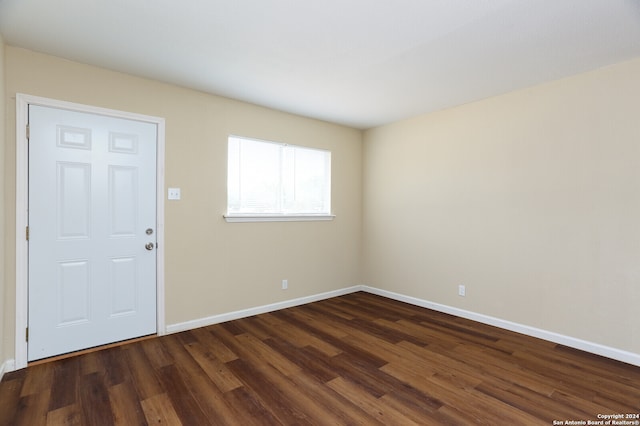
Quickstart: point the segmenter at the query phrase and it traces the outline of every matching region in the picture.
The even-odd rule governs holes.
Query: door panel
[[[29,330],[28,357],[30,361],[99,345],[156,333],[156,253],[155,249],[156,209],[156,157],[157,129],[155,124],[40,106],[29,106],[30,139],[29,144]],[[153,243],[150,250],[145,248],[146,243]]]
[[[58,232],[58,240],[66,239],[89,238],[91,225],[91,164],[57,162],[56,185],[57,193],[56,208],[56,212]]]
[[[138,304],[137,295],[139,291],[139,282],[136,272],[138,267],[136,259],[132,257],[125,258],[116,258],[110,259],[110,284],[112,289],[111,306],[110,316],[133,314],[138,310]]]
[[[58,270],[57,283],[59,287],[57,290],[59,297],[54,300],[58,304],[57,309],[59,313],[59,326],[65,326],[88,322],[91,315],[90,289],[91,277],[88,260],[78,260],[76,261],[58,262]]]
[[[110,208],[109,213],[110,233],[110,237],[114,238],[119,237],[131,237],[135,236],[137,225],[137,218],[138,182],[138,169],[133,167],[113,166],[109,166],[109,200]]]

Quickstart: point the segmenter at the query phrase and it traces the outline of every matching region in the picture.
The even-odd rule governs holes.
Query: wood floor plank
[[[568,405],[557,401],[552,398],[529,391],[524,391],[516,386],[510,386],[502,387],[486,383],[482,383],[474,388],[490,397],[508,404],[532,415],[537,415],[536,407],[545,406],[552,407],[555,412],[565,419],[583,419],[590,416],[590,412],[585,412],[574,406]]]
[[[209,352],[206,351],[200,343],[194,343],[186,346],[186,348],[189,353],[212,382],[219,388],[222,393],[227,392],[242,386],[242,383],[229,370],[224,363],[219,360]]]
[[[183,424],[176,412],[172,404],[171,400],[166,394],[162,393],[153,396],[142,401],[141,403],[148,425],[182,426]]]
[[[188,387],[188,394],[180,396],[183,398],[192,398],[212,425],[231,425],[235,424],[234,420],[239,418],[237,408],[229,405],[224,398],[224,394],[204,372],[195,361],[190,361],[182,356],[178,358],[178,371]],[[197,344],[198,343],[192,343],[186,347]],[[238,407],[241,412],[243,407]]]
[[[358,294],[348,295],[342,299],[360,306],[367,306],[372,307],[375,311],[385,310],[386,312],[393,313],[395,319],[394,321],[400,318],[413,318],[414,315],[424,314],[425,309],[417,306],[404,303],[397,303],[391,304],[387,302],[390,300],[384,297],[371,294],[359,293]]]
[[[423,358],[441,371],[449,369],[456,369],[475,374],[483,380],[492,380],[496,376],[511,383],[521,383],[539,393],[550,396],[556,389],[553,378],[544,377],[534,372],[524,370],[520,365],[499,360],[488,364],[486,354],[480,357],[467,351],[461,353],[458,345],[450,349],[443,348],[437,345],[430,345],[426,347],[420,347],[407,342],[401,342],[397,345],[409,352]]]
[[[383,396],[391,388],[381,378],[383,374],[388,375],[385,371],[369,364],[366,360],[362,360],[351,354],[347,353],[343,353],[329,360],[331,366],[337,372],[339,377],[345,378],[361,387],[364,390],[377,398]]]
[[[192,331],[200,343],[207,347],[210,352],[219,360],[224,363],[238,359],[238,356],[219,340],[212,335],[209,329],[205,328],[201,328]]]
[[[551,425],[553,420],[595,421],[600,413],[640,413],[640,368],[513,332],[366,293],[355,293],[181,333],[148,339],[33,364],[26,369],[5,374],[0,386],[0,426],[33,425],[215,425],[236,426],[293,425],[477,425]]]
[[[323,313],[331,315],[341,320],[348,321],[352,321],[359,317],[353,315],[348,308],[344,309],[339,301],[333,299],[332,303],[325,303],[322,309]],[[364,312],[360,312],[361,316],[365,316]],[[313,309],[313,307],[310,308]]]
[[[136,344],[131,347],[124,354],[130,366],[131,375],[130,378],[135,387],[140,399],[143,400],[164,392],[164,390],[158,378],[157,371],[153,368],[145,354],[142,346]]]
[[[364,390],[359,386],[342,377],[338,377],[328,383],[328,386],[338,393],[346,398],[383,424],[412,425],[418,425],[421,423],[414,422],[411,418],[400,411],[389,405],[382,404],[380,400]]]
[[[31,393],[26,396],[21,397],[18,403],[18,407],[14,418],[10,424],[12,426],[34,426],[45,425],[47,420],[48,408],[50,397],[50,390],[46,389],[36,393]]]
[[[99,424],[102,425],[114,425],[114,420],[113,411],[111,405],[104,375],[99,373],[93,373],[79,377],[78,385],[79,406],[82,417],[82,423],[89,425]]]
[[[450,406],[443,406],[438,410],[438,414],[442,416],[443,420],[442,424],[446,424],[462,426],[473,425],[482,425],[493,426],[494,424],[482,417],[475,417],[473,416],[463,409]],[[518,426],[524,426],[523,424]]]
[[[324,341],[297,327],[295,322],[286,317],[289,321],[279,319],[274,316],[269,314],[258,316],[254,322],[254,327],[260,328],[264,330],[262,340],[273,337],[288,341],[297,348],[312,346],[330,356],[338,355],[341,351]]]
[[[191,394],[190,387],[180,374],[176,365],[169,365],[160,369],[159,376],[168,396],[171,400],[176,413],[184,425],[197,425],[204,426],[213,424],[202,410],[196,399],[190,396]]]
[[[349,330],[344,325],[330,316],[319,313],[314,313],[304,309],[304,305],[300,310],[289,314],[300,319],[299,327],[311,333],[328,342],[342,352],[339,356],[349,354],[360,361],[365,362],[377,367],[385,365],[387,361],[364,349],[352,344],[350,336],[346,330]]]
[[[410,363],[414,364],[417,368],[419,367],[423,374],[429,375],[434,374],[439,371],[436,364],[431,363],[431,360],[427,359],[422,355],[415,354],[407,350],[398,344],[393,344],[385,340],[380,339],[367,333],[355,329],[350,331],[350,341],[361,347],[368,347],[375,351],[377,355],[382,357],[389,363],[393,362]]]
[[[54,367],[52,382],[52,393],[48,410],[52,411],[62,407],[76,403],[78,397],[77,392],[77,381],[80,377],[80,361],[78,357],[73,357],[59,361]]]
[[[291,382],[288,377],[301,371],[300,367],[290,361],[256,338],[250,336],[245,333],[233,336],[229,333],[226,337],[228,346],[243,359],[247,359],[248,363],[241,362],[241,358],[227,364],[241,378],[247,388],[251,389],[270,409],[275,417],[287,424],[314,424],[326,420],[331,422],[321,424],[336,424],[334,417],[335,413],[331,411],[324,411],[321,416],[312,398],[298,391],[284,394],[281,389],[291,388]],[[251,383],[258,381],[259,386],[252,386]],[[226,336],[222,331],[220,336]]]
[[[306,347],[298,348],[287,341],[281,339],[271,338],[264,341],[266,344],[286,357],[292,362],[312,376],[322,382],[326,382],[337,377],[337,374],[325,360],[327,355],[316,350],[315,347]]]
[[[319,338],[324,341],[328,341],[327,336],[331,336],[333,341],[340,340],[349,336],[335,327],[329,321],[325,321],[325,319],[318,319],[312,315],[314,313],[309,311],[307,306],[302,306],[297,309],[289,309],[272,313],[274,315],[279,317],[288,318],[290,322],[295,323],[300,328],[311,335]]]
[[[290,379],[298,388],[303,389],[314,398],[315,404],[322,406],[325,411],[333,413],[336,417],[336,424],[343,424],[348,425],[352,424],[367,425],[373,425],[381,423],[377,419],[366,412],[359,406],[354,404],[343,395],[321,382],[303,372],[301,372],[290,377]]]
[[[397,411],[402,413],[414,422],[422,425],[426,424],[441,425],[453,425],[460,424],[460,421],[443,414],[439,407],[436,411],[421,405],[416,405],[414,401],[409,400],[402,395],[393,392],[386,394],[380,398],[381,402]],[[466,424],[470,424],[468,420]]]
[[[336,410],[336,406],[324,407],[320,403],[323,399],[317,394],[309,392],[310,387],[306,386],[296,386],[296,382],[292,380],[291,376],[300,372],[297,372],[287,376],[280,374],[273,368],[265,368],[258,373],[264,375],[264,379],[272,384],[271,393],[275,389],[279,389],[296,388],[296,392],[287,393],[280,396],[274,395],[290,407],[296,407],[296,411],[289,411],[296,416],[295,423],[290,423],[288,419],[286,424],[311,424],[332,426],[344,424],[340,412]]]
[[[25,396],[38,393],[51,388],[52,384],[54,370],[54,366],[51,362],[39,365],[33,366],[31,373],[26,375],[21,392],[21,396]]]
[[[460,343],[449,339],[447,335],[446,338],[442,339],[442,334],[439,334],[422,323],[418,323],[412,322],[406,319],[401,319],[395,322],[391,322],[387,320],[379,319],[376,322],[395,332],[404,333],[412,336],[412,340],[406,339],[404,341],[420,346],[442,347],[445,350],[450,350],[459,345]]]
[[[237,408],[233,416],[229,418],[231,425],[252,426],[259,426],[282,425],[282,424],[264,404],[258,399],[254,393],[249,391],[245,388],[241,387],[226,393],[223,396],[227,405],[233,408]]]
[[[105,383],[108,387],[119,384],[125,381],[131,374],[128,363],[126,361],[126,353],[129,349],[131,345],[126,345],[109,348],[98,352],[99,357],[104,367]]]
[[[527,366],[537,371],[544,371],[546,375],[555,377],[566,385],[566,388],[575,389],[585,389],[594,388],[594,392],[590,391],[586,394],[594,398],[596,394],[603,396],[622,402],[630,406],[638,403],[638,399],[634,397],[634,384],[622,377],[611,378],[600,374],[590,374],[581,366],[576,369],[575,364],[568,361],[555,359],[549,356],[543,357],[516,352],[513,357],[527,360]],[[572,368],[577,371],[581,374],[568,373]],[[588,380],[589,386],[584,385]]]
[[[162,343],[162,339],[149,339],[144,341],[139,345],[142,349],[147,360],[154,369],[158,369],[170,365],[174,363],[174,359]],[[133,349],[138,345],[134,345],[129,349]]]
[[[54,410],[47,413],[46,424],[48,426],[82,426],[82,417],[79,405],[74,403]]]
[[[147,424],[145,417],[144,412],[140,403],[140,399],[133,385],[130,381],[125,381],[113,386],[108,389],[109,398],[113,413],[114,425],[119,426],[133,426],[138,425],[142,426]]]
[[[273,331],[268,327],[264,327],[260,320],[257,316],[240,319],[234,322],[240,326],[244,331],[245,329],[245,334],[249,334],[260,340],[264,340],[271,337],[273,335]]]
[[[174,364],[162,368],[175,367],[177,373],[186,386],[181,397],[187,399],[192,399],[202,413],[212,425],[219,425],[234,424],[229,421],[237,417],[233,407],[229,407],[224,398],[223,394],[205,372],[200,365],[189,353],[189,348],[200,344],[193,334],[187,339],[163,339],[166,350],[170,352],[175,360]],[[173,397],[181,394],[172,390],[168,394]],[[182,402],[175,402],[175,406],[178,413]]]
[[[381,369],[402,381],[406,381],[418,389],[430,394],[442,402],[443,404],[463,412],[476,420],[481,419],[490,424],[532,424],[541,423],[545,420],[531,416],[508,405],[501,401],[483,395],[472,388],[461,388],[450,382],[434,376],[426,378],[422,378],[414,374],[408,366],[387,365]]]
[[[9,426],[14,424],[14,419],[19,406],[20,395],[24,380],[24,370],[9,373],[4,377],[2,382],[0,385],[0,426]]]
[[[243,334],[235,336],[238,342],[236,348],[236,352],[240,352],[241,347],[243,356],[249,357],[255,360],[261,360],[272,366],[282,374],[286,376],[300,372],[300,367],[255,337],[249,334]]]
[[[80,363],[80,374],[85,375],[101,371],[105,371],[98,354],[100,351],[96,351],[85,354],[82,356],[74,357],[79,359]]]
[[[385,373],[383,368],[377,369],[368,368],[352,360],[346,354],[330,360],[333,368],[341,377],[348,378],[355,383],[359,384],[363,389],[369,389],[372,394],[382,398],[391,389],[408,403],[419,406],[431,411],[438,409],[442,404],[437,399],[417,390],[409,384],[398,380],[394,377]],[[421,377],[427,377],[434,374],[432,368],[415,358],[398,356],[392,351],[384,352],[380,351],[386,345],[387,349],[393,345],[379,339],[375,335],[368,338],[361,338],[352,337],[351,341],[365,348],[377,348],[380,354],[389,359],[388,366],[394,362],[411,365],[414,370],[419,371]]]
[[[313,424],[313,420],[299,407],[289,403],[289,395],[280,388],[276,387],[273,382],[269,381],[262,371],[273,368],[267,365],[260,365],[256,366],[246,362],[240,358],[228,363],[229,367],[245,384],[244,388],[251,393],[253,398],[258,401],[265,408],[282,424],[286,425],[291,424],[296,424],[304,425]]]

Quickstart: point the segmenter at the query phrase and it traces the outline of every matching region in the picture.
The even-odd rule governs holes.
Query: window
[[[228,140],[228,209],[225,217],[227,221],[280,220],[331,220],[331,151],[322,150],[266,141],[230,136]]]

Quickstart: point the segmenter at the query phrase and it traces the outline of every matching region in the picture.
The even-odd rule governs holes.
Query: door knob
[[[153,250],[154,246],[154,243],[150,242],[145,245],[145,248],[150,251]]]

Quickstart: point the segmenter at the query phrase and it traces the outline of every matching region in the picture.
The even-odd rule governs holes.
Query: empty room
[[[474,425],[640,425],[640,2],[633,0],[511,0],[381,1],[205,0],[165,1],[0,0],[0,425]]]

